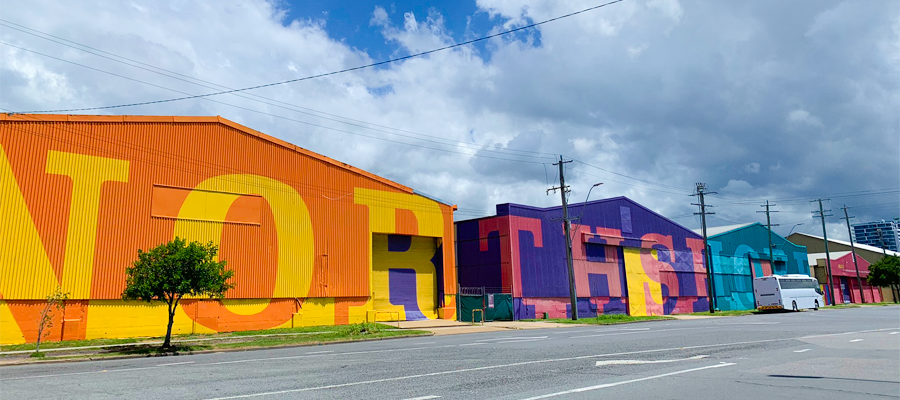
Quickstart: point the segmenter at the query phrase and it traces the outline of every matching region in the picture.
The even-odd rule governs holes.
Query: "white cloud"
[[[370,25],[377,26],[387,26],[389,23],[389,18],[387,13],[384,8],[379,6],[375,6],[372,18],[370,20]]]
[[[807,111],[801,109],[797,109],[788,113],[787,119],[789,122],[806,124],[814,126],[822,126],[822,122],[818,117],[814,116]]]
[[[658,11],[675,22],[680,22],[684,12],[678,0],[651,0],[647,2],[647,6],[652,9]]]
[[[640,44],[642,45],[632,47],[628,47],[627,51],[629,56],[632,60],[635,59],[643,53],[649,46],[650,45],[646,43]]]
[[[753,186],[746,181],[742,180],[735,180],[733,179],[728,181],[728,182],[720,191],[725,194],[744,195],[748,194],[749,192],[753,190]]]
[[[278,101],[380,125],[352,122],[374,130],[328,120],[329,116],[278,103],[268,104],[228,95],[214,98],[252,111],[199,100],[113,110],[117,113],[176,115],[219,115],[455,203],[465,210],[493,210],[493,203],[516,202],[545,206],[558,200],[545,195],[544,165],[560,153],[640,181],[574,162],[567,180],[577,192],[599,181],[605,185],[591,197],[626,195],[667,216],[693,212],[687,195],[694,182],[702,181],[740,198],[787,198],[881,188],[885,182],[898,182],[900,137],[896,109],[900,109],[899,6],[890,2],[859,2],[835,20],[824,13],[839,8],[828,2],[786,3],[775,9],[763,3],[649,1],[635,0],[616,4],[504,38],[493,39],[482,49],[463,47],[389,65],[253,91]],[[4,3],[4,19],[193,77],[235,88],[297,78],[371,63],[374,57],[328,32],[327,13],[289,22],[284,3],[259,0],[232,1],[65,3],[49,0]],[[174,93],[3,46],[0,76],[3,86],[0,107],[18,111],[82,107],[175,97]],[[362,19],[399,55],[440,47],[459,40],[439,12],[420,15],[398,6],[398,10],[376,7]],[[213,90],[123,65],[3,28],[0,40],[193,95]],[[477,0],[479,10],[492,16],[493,31],[584,9],[582,1]],[[360,134],[463,153],[442,152],[366,138]],[[802,205],[778,215],[800,220],[809,213]],[[532,165],[471,156],[475,154],[535,161]],[[756,206],[728,215],[754,221]],[[753,173],[751,182],[731,179],[741,173]],[[403,23],[392,23],[389,14],[404,15]],[[288,121],[258,112],[304,121],[309,124]],[[764,166],[779,174],[758,174]]]

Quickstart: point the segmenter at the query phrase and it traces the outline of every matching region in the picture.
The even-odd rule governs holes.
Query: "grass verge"
[[[837,304],[835,305],[831,305],[823,307],[823,308],[830,309],[853,308],[860,308],[861,306],[857,304]]]
[[[429,335],[431,332],[412,330],[400,330],[388,325],[372,323],[361,323],[348,325],[274,329],[201,335],[173,335],[171,348],[162,348],[158,342],[162,342],[163,337],[126,339],[105,339],[47,342],[41,344],[41,350],[93,346],[119,345],[114,347],[63,350],[48,352],[7,355],[2,357],[30,358],[34,360],[49,360],[83,358],[95,358],[129,356],[148,356],[171,355],[216,350],[261,348],[283,346],[324,344],[335,342]],[[0,352],[34,350],[34,344],[0,346]]]
[[[631,316],[620,314],[610,314],[591,317],[580,318],[576,321],[564,318],[548,319],[539,319],[521,320],[527,322],[545,322],[560,323],[579,324],[602,325],[607,325],[629,323],[634,322],[656,320],[670,320],[676,318],[665,316]]]

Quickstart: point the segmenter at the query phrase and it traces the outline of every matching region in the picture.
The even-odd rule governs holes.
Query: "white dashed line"
[[[195,362],[193,361],[189,361],[187,362],[170,363],[156,365],[159,367],[166,366],[183,365],[188,364],[192,364]]]
[[[318,354],[333,353],[333,351],[316,351],[314,352],[308,352],[304,354]]]
[[[803,349],[794,351],[796,353],[801,353],[806,352],[812,350],[810,349]]]
[[[691,357],[680,359],[658,360],[604,360],[596,362],[595,366],[620,365],[632,365],[651,364],[670,363],[684,361],[695,360],[702,359],[708,357],[708,355],[699,355]]]
[[[536,341],[546,340],[546,338],[532,338],[534,339],[515,340],[511,340],[494,342],[494,344],[513,343],[527,342]]]
[[[854,339],[849,341],[852,343],[855,342],[859,342],[865,340],[863,339]]]
[[[678,371],[657,375],[634,379],[610,383],[587,387],[575,389],[538,396],[529,398],[524,400],[534,400],[560,396],[570,394],[590,391],[602,389],[633,383],[654,379],[681,374],[691,372],[734,365],[736,363],[722,363],[720,364]]]

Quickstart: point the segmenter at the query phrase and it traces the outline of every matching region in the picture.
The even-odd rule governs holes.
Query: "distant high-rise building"
[[[854,240],[858,243],[887,248],[888,250],[897,251],[900,246],[900,222],[893,220],[882,220],[873,222],[861,223],[852,225]],[[882,232],[879,237],[879,230]],[[882,245],[882,238],[884,243]]]

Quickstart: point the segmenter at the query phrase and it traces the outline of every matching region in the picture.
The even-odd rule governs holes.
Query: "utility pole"
[[[709,304],[709,311],[712,315],[715,311],[715,297],[714,293],[715,289],[711,258],[708,243],[708,239],[706,221],[706,215],[711,215],[716,213],[707,212],[706,207],[713,207],[705,204],[705,195],[710,194],[715,194],[717,193],[708,191],[705,183],[696,183],[696,191],[693,195],[699,196],[700,203],[692,203],[692,205],[696,205],[700,207],[700,212],[693,214],[701,216],[701,225],[704,249],[704,260],[707,273],[707,284]]]
[[[879,238],[883,252],[883,257],[885,257],[887,256],[886,251],[886,245],[884,241],[883,236],[882,230],[883,229],[879,228],[877,230],[879,237]]]
[[[768,200],[767,200],[765,205],[760,205],[760,207],[764,207],[767,209],[764,211],[757,211],[757,213],[765,212],[767,220],[769,255],[770,267],[774,269],[774,261],[773,252],[774,248],[772,242],[772,232],[771,228],[774,226],[779,226],[779,224],[771,225],[770,214],[772,212],[779,212],[777,211],[770,211],[770,206],[776,206],[776,204],[770,204]]]
[[[552,165],[559,165],[559,187],[548,189],[548,193],[560,189],[561,193],[561,197],[566,247],[566,256],[569,286],[571,309],[571,317],[573,321],[578,320],[578,314],[573,259],[572,252],[571,229],[571,220],[568,215],[567,193],[569,192],[568,186],[565,185],[564,176],[564,164],[572,162],[571,160],[565,162],[560,155],[560,161]]]
[[[827,273],[830,304],[834,305],[834,283],[832,273],[830,255],[828,248],[828,241],[825,221],[825,217],[833,215],[829,214],[827,215],[824,213],[832,210],[823,210],[822,200],[831,200],[829,199],[821,199],[812,200],[809,202],[818,202],[819,207],[819,211],[814,211],[811,213],[819,213],[816,217],[821,218],[822,222],[823,236],[825,246],[826,258]]]
[[[854,263],[854,266],[856,270],[856,274],[857,282],[859,290],[860,298],[861,303],[865,303],[864,294],[862,287],[861,279],[858,264],[856,257],[854,241],[849,221],[851,217],[848,214],[848,208],[845,204],[843,208],[845,216],[843,219],[846,220],[846,223],[848,231],[848,235],[850,235],[851,250]]]

